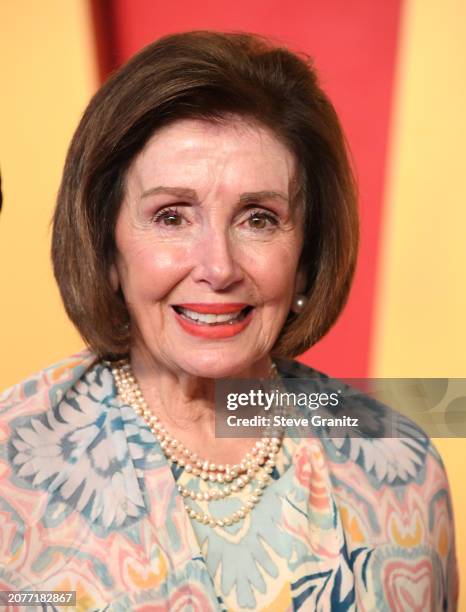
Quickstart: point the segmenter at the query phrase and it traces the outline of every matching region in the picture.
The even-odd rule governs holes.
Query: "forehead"
[[[221,179],[223,184],[246,189],[282,188],[288,190],[295,177],[297,163],[294,155],[269,128],[240,117],[233,117],[214,122],[197,119],[186,119],[178,120],[156,131],[133,161],[126,176],[128,180],[143,189],[151,188],[160,181],[164,184],[176,181],[176,185],[187,186],[194,180],[203,182]]]

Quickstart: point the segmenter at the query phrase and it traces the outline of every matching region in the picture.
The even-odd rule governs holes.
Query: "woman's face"
[[[264,359],[274,344],[289,312],[296,285],[297,270],[303,242],[303,205],[293,203],[297,170],[295,157],[268,129],[238,118],[220,124],[199,120],[179,120],[157,131],[131,165],[127,174],[125,196],[116,222],[115,239],[117,251],[111,274],[113,288],[121,287],[130,313],[133,333],[133,351],[139,351],[173,370],[211,378],[238,373]]]

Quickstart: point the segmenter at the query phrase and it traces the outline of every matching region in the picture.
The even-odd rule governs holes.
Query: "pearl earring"
[[[304,309],[306,305],[308,300],[306,296],[303,294],[295,294],[294,298],[293,299],[291,307],[291,311],[296,314],[300,314]]]

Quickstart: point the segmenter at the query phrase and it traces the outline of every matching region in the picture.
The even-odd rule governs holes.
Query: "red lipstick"
[[[241,311],[249,305],[246,303],[182,303],[174,305],[176,306],[194,311],[203,314],[227,314]]]
[[[251,306],[246,313],[236,321],[214,324],[191,320],[176,310],[182,308],[203,314],[220,314],[239,313],[250,305],[242,303],[216,304],[201,304],[185,303],[183,304],[178,304],[172,308],[176,320],[182,329],[189,334],[197,337],[209,339],[224,339],[232,337],[238,334],[246,328],[252,320],[254,310]]]

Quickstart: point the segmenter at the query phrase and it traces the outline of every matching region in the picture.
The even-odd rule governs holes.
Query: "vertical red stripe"
[[[188,0],[172,3],[155,2],[151,0],[115,0],[111,3],[114,47],[112,53],[117,64],[124,61],[143,46],[166,33],[197,29],[240,30],[265,34],[297,50],[313,55],[324,87],[333,100],[342,120],[353,154],[360,190],[362,237],[359,263],[353,291],[345,312],[329,335],[303,356],[302,360],[333,375],[344,376],[364,376],[368,373],[381,216],[383,188],[400,14],[401,0],[347,2],[343,0],[238,0],[231,2]]]
[[[113,70],[120,64],[117,52],[119,45],[115,39],[116,28],[113,21],[115,13],[112,8],[112,0],[89,0],[93,31],[94,31],[95,47],[97,66],[100,80],[104,81]]]

